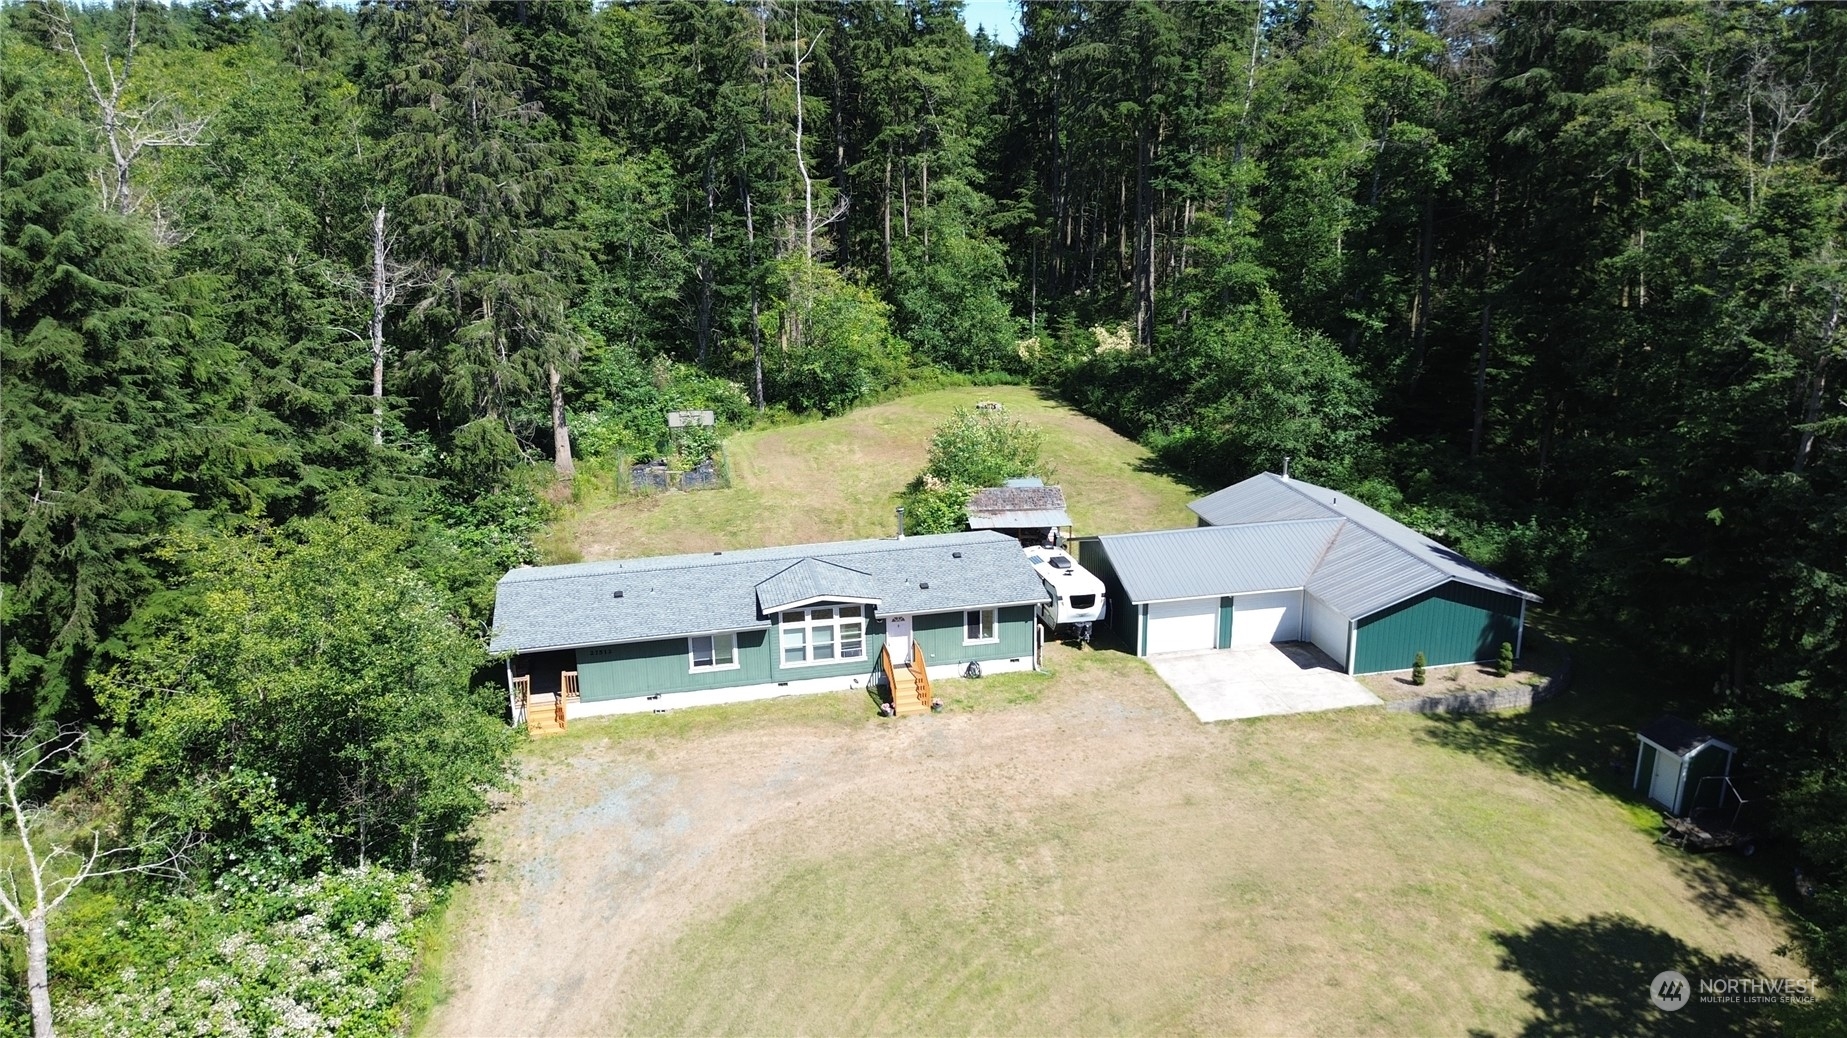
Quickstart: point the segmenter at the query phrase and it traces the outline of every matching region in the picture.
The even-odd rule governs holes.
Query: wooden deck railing
[[[934,706],[934,698],[927,672],[927,667],[924,661],[924,654],[914,647],[908,666],[922,695],[922,700],[926,706]]]
[[[561,686],[564,699],[571,702],[578,702],[581,697],[577,671],[562,671],[561,676]]]
[[[880,661],[886,685],[888,696],[893,697],[895,707],[896,686],[894,669],[888,644],[881,646],[881,654]]]
[[[516,707],[515,724],[524,723],[529,705],[531,693],[531,677],[527,676],[517,676],[512,678],[512,685]]]

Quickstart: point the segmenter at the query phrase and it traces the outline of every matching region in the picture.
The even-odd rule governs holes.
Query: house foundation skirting
[[[684,708],[739,703],[789,696],[862,689],[883,684],[882,676],[874,671],[865,675],[793,680],[786,683],[768,683],[617,699],[573,702],[567,707],[567,719],[655,712]],[[984,675],[1032,670],[1033,662],[1029,655],[1021,658],[978,661]],[[967,666],[966,662],[930,666],[926,669],[932,681],[961,678]]]

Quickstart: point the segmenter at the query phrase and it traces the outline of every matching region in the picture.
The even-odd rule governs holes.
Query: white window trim
[[[840,640],[839,629],[843,621],[837,605],[785,610],[781,612],[801,612],[805,619],[799,623],[789,623],[782,620],[780,611],[777,615],[776,661],[779,668],[796,668],[830,666],[845,663],[863,663],[870,658],[867,649],[871,608],[860,603],[846,602],[847,607],[859,605],[861,616],[844,618],[845,622],[857,621],[860,626],[859,655],[847,657],[839,653]],[[806,658],[814,648],[813,630],[823,627],[833,629],[836,654],[832,659],[817,660]],[[790,661],[786,657],[783,633],[791,628],[804,631],[803,649],[804,660]],[[816,621],[811,617],[815,608],[827,608],[836,615],[828,619]]]
[[[1000,640],[1000,627],[998,613],[998,608],[990,608],[963,610],[962,623],[963,645],[997,644]],[[993,637],[969,639],[968,634],[969,625],[966,620],[970,614],[992,614],[993,618],[991,628],[994,632]]]
[[[737,670],[742,667],[735,632],[717,632],[709,635],[698,635],[686,637],[689,673],[701,673],[719,671]],[[732,663],[726,664],[715,663],[702,665],[697,663],[694,654],[693,642],[700,638],[708,638],[713,640],[713,657],[716,661],[716,640],[721,637],[730,639]]]

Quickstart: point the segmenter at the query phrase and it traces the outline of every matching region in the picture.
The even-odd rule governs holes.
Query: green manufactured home
[[[1198,528],[1102,536],[1086,543],[1080,559],[1109,589],[1116,636],[1138,655],[1247,647],[1290,641],[1311,642],[1349,674],[1408,670],[1420,651],[1431,666],[1494,660],[1504,642],[1521,651],[1526,605],[1537,597],[1344,494],[1266,472],[1190,504],[1199,518]]]
[[[509,693],[516,722],[530,699],[554,697],[569,717],[651,711],[883,684],[887,657],[902,672],[908,662],[931,679],[960,676],[973,662],[986,674],[1034,667],[1037,646],[1034,612],[1046,593],[1015,539],[990,531],[796,546],[515,569],[498,582],[492,652],[508,654]]]

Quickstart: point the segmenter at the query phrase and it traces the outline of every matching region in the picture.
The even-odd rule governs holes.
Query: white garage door
[[[1149,604],[1147,650],[1148,654],[1215,648],[1217,643],[1218,623],[1218,599],[1216,597]]]
[[[1236,596],[1233,601],[1232,648],[1257,647],[1268,643],[1299,640],[1301,635],[1301,591],[1286,591]]]

